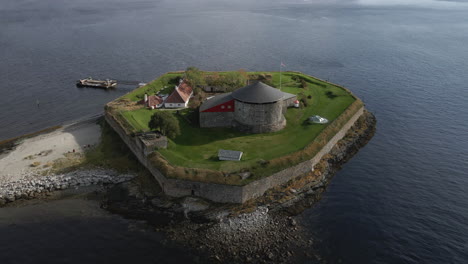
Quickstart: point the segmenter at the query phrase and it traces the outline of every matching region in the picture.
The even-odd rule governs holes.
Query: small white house
[[[295,108],[299,108],[300,107],[300,103],[299,100],[295,100],[293,103],[293,104]]]
[[[168,96],[164,103],[165,108],[186,108],[190,99],[193,94],[193,90],[191,86],[184,80],[185,81],[181,81],[179,85],[175,87],[174,91]]]

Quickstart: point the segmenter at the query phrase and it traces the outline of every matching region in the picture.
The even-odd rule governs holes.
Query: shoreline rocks
[[[0,184],[0,206],[22,199],[31,199],[50,192],[93,185],[115,184],[131,180],[136,176],[132,174],[120,174],[113,170],[96,168],[96,169],[79,170],[68,173],[46,176],[37,175],[32,173],[27,175],[21,180]]]
[[[215,262],[242,263],[290,263],[293,258],[297,257],[297,252],[305,248],[310,245],[309,240],[310,234],[299,226],[292,225],[291,223],[297,221],[292,218],[283,217],[270,213],[266,206],[260,206],[254,211],[227,218],[217,223],[211,223],[197,224],[189,220],[176,224],[172,225],[166,229],[169,238],[198,251],[198,252]]]

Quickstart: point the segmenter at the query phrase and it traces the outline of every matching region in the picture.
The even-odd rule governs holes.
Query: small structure
[[[144,99],[138,102],[140,104],[145,104],[145,106],[151,109],[155,109],[160,108],[164,105],[164,99],[161,97],[157,95],[152,95],[148,96],[146,93],[144,96]]]
[[[260,82],[256,82],[252,84],[238,89],[231,93],[226,93],[216,96],[204,102],[200,108],[200,127],[234,127],[239,130],[251,133],[261,133],[272,132],[280,130],[286,126],[286,121],[284,114],[289,106],[293,106],[294,101],[297,100],[296,95],[283,92],[277,89]]]
[[[155,95],[151,95],[153,96],[149,96],[147,102],[147,107],[152,108],[150,109],[161,108],[163,105],[163,98],[159,96]]]
[[[228,150],[220,149],[218,152],[218,156],[219,160],[228,161],[240,161],[243,154],[243,152],[239,151]]]
[[[151,132],[147,132],[138,135],[138,139],[139,139],[138,145],[142,150],[145,156],[149,155],[155,151],[155,149],[167,148],[168,141],[166,136],[159,134],[161,133]]]
[[[293,104],[293,105],[295,108],[299,108],[300,107],[300,103],[299,100],[295,100]]]
[[[178,86],[176,86],[174,90],[167,98],[164,102],[164,107],[167,108],[186,108],[190,99],[193,94],[193,90],[192,88],[185,80],[181,79]]]
[[[328,123],[328,119],[322,117],[318,115],[315,115],[308,118],[309,122],[314,123],[323,124]]]

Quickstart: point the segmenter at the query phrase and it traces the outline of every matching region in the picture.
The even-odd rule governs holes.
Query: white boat
[[[328,123],[328,119],[325,118],[317,115],[315,115],[308,118],[309,122],[314,123],[323,124]]]

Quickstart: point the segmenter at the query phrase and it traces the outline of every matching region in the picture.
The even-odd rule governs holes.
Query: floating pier
[[[80,87],[85,87],[102,88],[107,89],[111,88],[115,88],[117,85],[117,81],[108,79],[104,80],[95,80],[90,77],[89,78],[77,80],[77,86]]]

